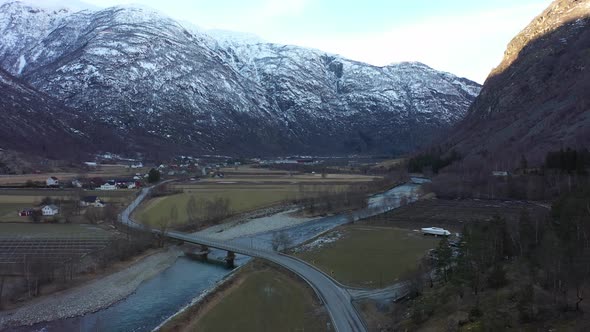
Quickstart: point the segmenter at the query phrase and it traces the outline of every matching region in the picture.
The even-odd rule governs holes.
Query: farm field
[[[302,282],[280,271],[270,268],[251,271],[251,268],[245,268],[249,271],[241,271],[237,281],[226,290],[222,290],[217,299],[213,299],[200,314],[182,328],[174,327],[174,331],[307,331],[325,331],[329,319],[327,315],[318,309],[317,301],[313,292]]]
[[[24,185],[27,181],[40,182],[45,182],[46,179],[51,176],[55,176],[62,181],[78,178],[82,176],[87,177],[98,177],[107,179],[110,178],[128,176],[137,173],[144,173],[150,170],[147,168],[132,169],[119,165],[102,165],[95,169],[91,169],[87,171],[73,172],[64,172],[42,173],[15,175],[0,175],[0,186],[17,185]]]
[[[246,212],[305,197],[315,196],[322,192],[334,192],[347,190],[351,184],[356,184],[373,181],[374,177],[360,175],[338,174],[329,174],[324,177],[317,174],[297,174],[290,176],[288,172],[267,170],[246,167],[242,167],[237,170],[228,168],[224,178],[204,178],[197,181],[189,181],[171,184],[171,189],[183,191],[181,193],[152,199],[143,205],[136,213],[137,220],[154,227],[158,227],[163,219],[169,220],[171,210],[176,207],[178,217],[172,225],[182,225],[188,223],[187,204],[192,196],[198,201],[212,201],[220,198],[228,200],[231,214]],[[204,213],[198,217],[205,217]]]
[[[183,193],[153,199],[144,205],[137,214],[137,219],[151,226],[157,226],[161,218],[169,218],[171,209],[176,206],[178,214],[177,225],[188,223],[187,206],[188,202],[191,197],[195,197],[196,200],[202,200],[211,201],[218,198],[229,199],[229,208],[232,213],[238,213],[252,210],[295,199],[297,192],[295,187],[293,190],[279,186],[275,188],[229,188],[209,188],[191,189],[185,188]],[[201,213],[200,217],[206,216]]]
[[[37,207],[44,198],[49,197],[58,200],[69,200],[76,199],[77,193],[72,189],[0,189],[0,222],[19,222],[28,221],[29,219],[25,217],[20,217],[16,214],[23,209]],[[125,203],[135,195],[136,190],[122,190],[110,191],[84,190],[82,193],[83,196],[97,196],[109,203]]]
[[[101,228],[93,225],[79,224],[58,224],[6,223],[0,223],[0,237],[7,237],[12,238],[17,237],[36,238],[63,238],[110,237],[109,233]]]
[[[417,266],[421,258],[431,249],[437,247],[438,239],[431,237],[424,237],[421,233],[406,229],[383,227],[373,227],[362,225],[342,226],[318,239],[333,239],[320,246],[318,240],[312,240],[309,245],[304,245],[301,251],[294,255],[317,267],[343,284],[354,287],[381,288],[396,282]]]

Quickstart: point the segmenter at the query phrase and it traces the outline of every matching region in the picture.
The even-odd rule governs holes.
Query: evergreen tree
[[[148,176],[148,182],[151,183],[155,183],[159,181],[160,181],[161,175],[159,171],[153,168],[149,171]]]
[[[439,243],[438,247],[435,251],[435,266],[436,272],[439,277],[442,277],[446,283],[449,279],[449,271],[451,266],[452,260],[452,250],[446,237],[444,237]]]

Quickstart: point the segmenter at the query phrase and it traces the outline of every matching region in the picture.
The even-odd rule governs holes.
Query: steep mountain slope
[[[118,141],[113,137],[108,128],[97,127],[86,115],[68,108],[54,99],[35,90],[2,70],[0,70],[0,121],[2,125],[0,132],[0,148],[4,149],[26,151],[35,155],[47,156],[57,158],[82,158],[86,152],[96,152],[98,147],[96,140],[100,141],[102,146],[113,146],[120,145],[122,141]]]
[[[234,44],[223,48],[231,56],[228,60],[246,77],[264,87],[288,121],[291,129],[306,138],[312,138],[311,142],[320,142],[341,151],[377,151],[385,144],[392,150],[400,146],[399,152],[414,148],[443,132],[463,117],[472,100],[479,93],[479,86],[473,82],[434,70],[420,63],[404,63],[382,67],[377,67],[326,54],[322,52],[298,47],[270,44]]]
[[[519,160],[520,153],[539,163],[547,151],[567,147],[587,147],[590,143],[590,62],[590,0],[559,0],[554,2],[510,43],[501,64],[489,75],[479,96],[471,107],[465,120],[460,123],[448,143],[466,154],[478,154],[487,158]]]
[[[14,2],[0,6],[0,67],[30,83],[34,87],[64,102],[71,107],[85,112],[97,121],[111,126],[119,136],[126,137],[130,149],[146,150],[147,146],[166,148],[172,151],[218,152],[248,155],[257,154],[378,152],[407,151],[427,143],[433,137],[444,132],[462,117],[479,90],[476,83],[434,70],[422,64],[408,63],[379,68],[304,48],[247,42],[225,37],[217,40],[201,31],[187,28],[171,19],[141,8],[115,7],[99,11],[42,10]]]

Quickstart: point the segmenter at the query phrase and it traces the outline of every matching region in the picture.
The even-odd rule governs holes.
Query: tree
[[[186,210],[188,218],[190,223],[193,223],[197,221],[199,211],[195,196],[191,195],[187,203]]]
[[[519,165],[521,170],[525,171],[528,167],[528,162],[524,155],[521,155],[520,165]]]
[[[85,214],[85,218],[92,224],[97,224],[102,218],[102,214],[99,208],[90,207],[86,210]]]
[[[524,256],[528,256],[533,250],[536,243],[535,235],[536,229],[535,225],[533,223],[527,210],[526,209],[521,212],[519,223],[519,239],[520,255]]]
[[[282,231],[280,232],[275,232],[272,239],[271,244],[274,251],[283,251],[290,247],[292,242],[291,238],[289,236],[286,232]]]
[[[443,278],[444,282],[447,282],[449,278],[449,271],[451,267],[452,257],[452,250],[446,237],[444,237],[439,243],[438,247],[436,248],[434,253],[435,261],[435,269],[438,276]]]
[[[161,172],[156,169],[153,168],[149,171],[148,176],[148,182],[151,183],[155,183],[161,180]]]
[[[118,216],[117,209],[113,203],[112,202],[108,204],[102,209],[104,209],[103,213],[103,217],[105,221],[114,224],[117,222]]]
[[[491,288],[498,289],[505,286],[508,282],[508,281],[506,277],[506,272],[500,264],[495,264],[492,270],[492,271],[488,277],[488,284]]]
[[[42,211],[39,209],[35,209],[31,211],[30,218],[32,222],[36,223],[41,221],[42,219]]]
[[[178,220],[178,209],[176,205],[173,205],[170,210],[169,215],[169,217],[170,223],[175,224]]]

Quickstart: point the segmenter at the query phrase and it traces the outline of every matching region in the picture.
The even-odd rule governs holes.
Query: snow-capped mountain
[[[97,11],[76,11],[34,8],[18,1],[0,6],[0,67],[41,91],[62,101],[70,107],[88,113],[96,122],[109,124],[118,135],[127,137],[136,150],[144,146],[172,147],[200,152],[216,151],[235,154],[384,152],[407,151],[426,143],[462,118],[481,88],[476,83],[437,71],[418,63],[405,63],[384,67],[376,67],[305,48],[257,42],[252,36],[232,36],[226,32],[208,33],[182,24],[151,10],[131,7],[115,7]]]

